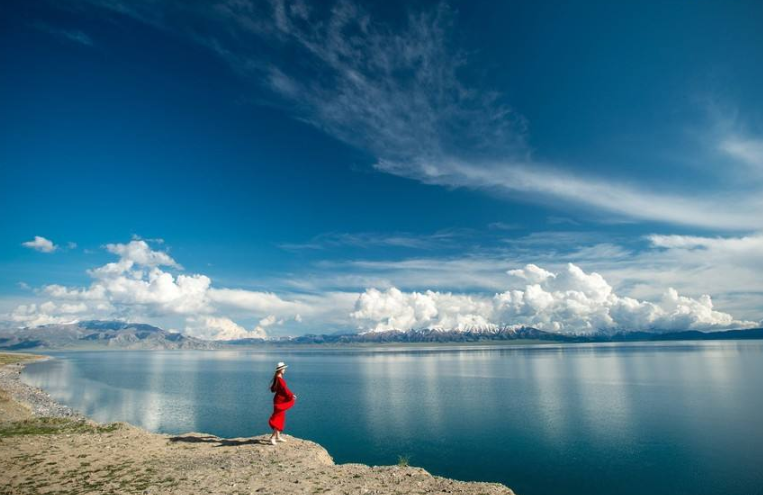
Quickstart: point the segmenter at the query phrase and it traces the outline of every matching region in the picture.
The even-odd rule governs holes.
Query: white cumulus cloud
[[[166,252],[152,250],[145,240],[138,239],[134,239],[126,244],[106,244],[107,251],[119,256],[121,261],[129,262],[147,267],[166,266],[181,268]]]
[[[88,310],[87,305],[81,303],[73,304],[57,304],[49,301],[38,305],[34,303],[18,305],[10,314],[10,320],[23,326],[37,326],[51,324],[59,324],[70,323],[78,320],[80,315]]]
[[[429,291],[405,293],[393,287],[384,291],[369,288],[359,297],[351,317],[359,321],[363,329],[375,331],[427,328],[463,329],[524,325],[554,332],[571,333],[589,333],[598,331],[661,330],[705,330],[752,327],[756,322],[735,320],[731,315],[715,310],[710,296],[706,295],[696,298],[681,296],[673,289],[668,289],[660,301],[652,302],[617,295],[611,285],[598,273],[587,273],[574,264],[568,264],[566,269],[554,273],[530,264],[521,269],[509,270],[508,274],[527,282],[524,288],[497,293],[493,297],[455,294]]]
[[[155,250],[143,239],[134,239],[126,244],[108,244],[105,250],[117,256],[117,260],[87,271],[93,281],[88,287],[70,287],[54,284],[44,286],[37,294],[50,299],[40,303],[19,305],[10,314],[10,320],[20,325],[33,326],[50,323],[62,323],[85,318],[118,318],[140,321],[168,318],[182,318],[186,321],[185,331],[189,334],[211,339],[224,339],[253,337],[266,338],[266,328],[283,324],[285,318],[297,321],[300,314],[310,314],[315,312],[308,303],[286,300],[273,293],[234,289],[217,289],[212,287],[212,281],[207,275],[176,273],[183,268],[166,252]],[[259,317],[259,323],[249,331],[234,321],[227,312],[236,312],[250,318]]]
[[[209,340],[229,340],[249,338],[266,338],[267,334],[258,327],[251,331],[247,331],[244,327],[225,317],[205,316],[199,317],[190,317],[186,319],[185,333],[192,336]]]
[[[22,243],[22,246],[30,248],[40,252],[47,253],[51,253],[57,250],[58,246],[51,241],[41,236],[35,236],[33,240]]]
[[[355,310],[350,317],[372,324],[370,329],[377,331],[394,330],[406,330],[414,328],[436,328],[464,330],[477,327],[486,327],[492,324],[488,319],[492,312],[492,306],[489,300],[473,296],[429,291],[405,293],[394,287],[383,291],[371,288],[359,296]]]
[[[624,260],[620,249],[585,249],[563,256],[554,251],[545,253],[534,243],[529,250],[512,244],[513,259],[502,250],[493,258],[472,257],[450,260],[418,259],[395,262],[352,263],[352,269],[386,270],[386,277],[359,275],[343,290],[315,287],[306,282],[300,292],[283,293],[216,286],[208,275],[185,272],[168,252],[155,247],[155,242],[139,239],[104,247],[117,259],[87,271],[92,281],[85,286],[46,285],[34,291],[35,297],[10,304],[1,319],[21,327],[88,319],[120,319],[182,329],[185,333],[211,339],[262,337],[287,333],[323,332],[354,327],[365,330],[436,328],[461,330],[521,325],[533,326],[548,331],[571,333],[628,330],[704,330],[752,327],[758,313],[750,306],[760,285],[754,274],[763,266],[763,236],[756,234],[742,237],[712,237],[657,235],[648,237],[651,248]],[[709,295],[698,295],[711,290],[725,311],[718,310]],[[469,287],[465,293],[452,292],[452,287]],[[524,267],[504,271],[507,263]],[[399,290],[401,284],[419,290]],[[596,270],[584,272],[579,263]],[[542,266],[526,263],[537,259]],[[745,297],[731,294],[743,290]]]

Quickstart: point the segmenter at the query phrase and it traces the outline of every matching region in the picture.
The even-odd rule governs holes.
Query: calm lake
[[[268,386],[276,361],[285,360],[290,366],[285,378],[299,400],[287,416],[285,432],[323,444],[338,463],[396,464],[400,455],[435,474],[461,479],[504,482],[519,495],[678,494],[763,495],[763,342],[722,341],[702,343],[685,342],[578,345],[384,348],[343,350],[201,351],[124,351],[51,353],[59,359],[27,366],[22,380],[46,390],[56,399],[100,421],[125,421],[155,431],[169,433],[200,431],[226,437],[248,436],[269,433],[267,423],[273,403]]]

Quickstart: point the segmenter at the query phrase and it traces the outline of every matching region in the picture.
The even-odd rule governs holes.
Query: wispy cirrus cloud
[[[719,145],[719,149],[731,157],[747,165],[759,174],[763,174],[763,140],[733,135],[724,138]]]
[[[446,247],[454,247],[459,240],[463,240],[471,232],[466,229],[449,229],[427,234],[418,234],[402,232],[396,233],[381,233],[365,232],[349,233],[333,232],[320,234],[305,242],[299,243],[282,243],[278,245],[283,249],[292,251],[305,250],[323,250],[332,248],[349,247],[361,248],[384,247],[416,249],[424,250],[435,249],[442,249]]]
[[[155,1],[81,0],[84,4],[95,5],[190,38],[223,58],[238,73],[278,96],[278,104],[295,117],[337,139],[366,151],[374,158],[377,171],[443,187],[480,190],[499,196],[566,209],[574,208],[601,220],[625,219],[731,230],[755,230],[763,227],[763,220],[755,212],[763,207],[760,191],[706,187],[688,193],[680,180],[655,185],[624,174],[621,167],[610,167],[619,173],[593,175],[582,172],[573,164],[544,161],[528,144],[529,123],[505,101],[501,94],[478,82],[465,83],[463,74],[470,64],[470,55],[453,43],[457,14],[445,4],[411,10],[403,23],[386,23],[357,3],[341,0],[329,4],[299,0],[228,0],[205,5],[174,0]],[[739,160],[757,160],[757,150],[750,142],[721,145]]]
[[[68,29],[55,27],[43,22],[38,21],[32,24],[34,28],[40,31],[70,42],[86,46],[94,46],[94,43],[91,37],[82,31],[75,29]]]
[[[616,215],[621,218],[652,221],[725,230],[755,229],[763,226],[763,220],[757,213],[763,206],[763,199],[758,195],[742,195],[738,192],[722,191],[704,192],[696,197],[654,191],[654,188],[633,186],[623,182],[597,177],[586,177],[556,168],[535,164],[499,161],[488,162],[450,161],[445,158],[435,162],[380,162],[377,167],[390,173],[415,179],[428,184],[475,188],[490,191],[496,194],[517,195],[531,201],[547,203],[549,201],[581,208],[596,216]]]

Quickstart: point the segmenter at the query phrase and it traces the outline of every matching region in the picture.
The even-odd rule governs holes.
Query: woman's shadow
[[[170,438],[169,441],[174,443],[178,442],[189,443],[216,443],[215,447],[231,447],[257,444],[270,445],[270,443],[267,439],[261,438],[231,439],[222,438],[211,435],[185,435],[181,436],[175,436]]]

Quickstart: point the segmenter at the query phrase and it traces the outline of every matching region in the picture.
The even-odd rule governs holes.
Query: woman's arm
[[[289,401],[295,398],[294,394],[289,390],[289,389],[286,384],[285,380],[281,377],[279,377],[279,383],[281,387],[283,393],[287,398]]]

